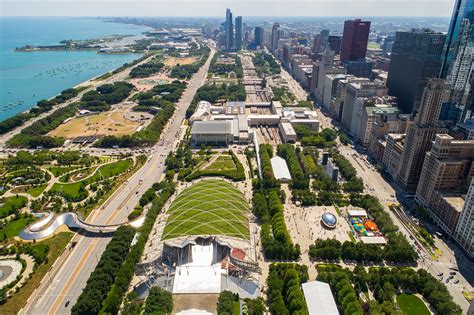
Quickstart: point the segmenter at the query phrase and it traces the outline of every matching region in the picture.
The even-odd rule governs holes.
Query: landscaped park
[[[248,202],[239,190],[234,187],[231,183],[221,180],[204,180],[190,186],[182,191],[171,204],[167,212],[168,216],[167,223],[164,229],[162,238],[163,240],[192,235],[213,235],[230,236],[249,240],[248,214],[249,208]]]

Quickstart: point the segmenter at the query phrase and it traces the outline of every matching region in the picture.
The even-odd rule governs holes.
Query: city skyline
[[[353,1],[340,0],[334,1],[316,0],[318,1],[299,0],[295,2],[261,0],[256,2],[250,1],[224,1],[206,0],[192,1],[188,0],[168,1],[153,1],[149,0],[113,2],[109,0],[94,1],[88,0],[73,0],[69,1],[47,0],[41,2],[29,0],[3,0],[1,4],[0,16],[4,17],[11,16],[164,16],[176,17],[183,16],[220,16],[222,11],[228,8],[245,16],[299,16],[303,17],[320,16],[360,16],[364,17],[379,16],[447,17],[451,16],[455,0],[444,0],[430,1],[426,0],[408,1],[399,1],[389,0],[377,1],[373,0]],[[410,10],[405,10],[406,5],[410,5]],[[90,4],[94,4],[94,10],[90,9]],[[180,10],[175,10],[178,5]]]

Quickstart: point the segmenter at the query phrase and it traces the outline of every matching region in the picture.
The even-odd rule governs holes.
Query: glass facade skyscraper
[[[441,77],[446,78],[449,72],[453,62],[455,58],[455,53],[456,43],[462,23],[462,20],[465,18],[470,19],[472,24],[474,21],[474,0],[456,0],[447,35],[443,55],[443,64],[441,72]],[[474,33],[470,33],[472,37]]]

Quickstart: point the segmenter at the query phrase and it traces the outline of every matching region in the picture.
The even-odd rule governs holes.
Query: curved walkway
[[[133,221],[110,225],[97,225],[88,223],[75,213],[68,212],[55,216],[54,213],[49,212],[44,215],[44,219],[31,225],[26,227],[19,232],[19,237],[24,240],[38,240],[53,235],[60,226],[65,225],[69,228],[76,229],[82,229],[90,232],[99,234],[113,232],[123,225],[130,225],[136,228],[141,226],[143,223],[145,214]]]

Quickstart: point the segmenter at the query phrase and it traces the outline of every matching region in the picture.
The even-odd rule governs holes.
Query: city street
[[[76,234],[73,241],[77,243],[72,251],[67,249],[54,265],[51,271],[45,277],[40,285],[28,301],[25,307],[21,310],[20,314],[69,314],[72,307],[85,286],[90,274],[94,269],[110,239],[106,237],[92,237]],[[189,82],[186,90],[177,105],[176,110],[162,134],[159,143],[151,150],[151,154],[145,165],[130,178],[105,202],[104,206],[92,212],[86,221],[95,224],[112,224],[124,222],[130,212],[138,202],[142,194],[154,183],[159,181],[164,169],[164,162],[168,153],[176,147],[180,129],[185,113],[197,90],[205,81],[210,63],[216,50],[211,49],[211,53],[206,63],[193,77]]]

